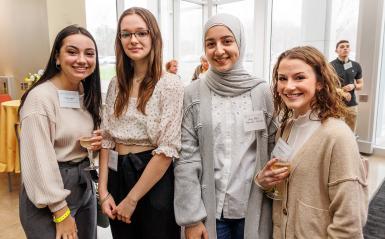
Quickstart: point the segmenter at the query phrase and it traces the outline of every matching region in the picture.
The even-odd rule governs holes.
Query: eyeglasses
[[[132,39],[132,36],[135,35],[135,37],[139,40],[147,38],[150,32],[148,31],[150,30],[141,30],[143,31],[133,32],[133,33],[125,31],[120,32],[118,36],[119,36],[119,39],[124,40],[128,39]]]

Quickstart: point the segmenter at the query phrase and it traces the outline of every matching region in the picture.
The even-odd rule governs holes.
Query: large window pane
[[[116,16],[116,6],[115,1],[93,0],[86,0],[86,20],[88,29],[94,37],[96,41],[99,52],[99,60],[101,76],[101,85],[102,91],[104,94],[107,90],[110,79],[115,75],[115,56],[114,49],[116,30],[117,19]]]
[[[335,50],[336,43],[340,40],[347,40],[350,42],[351,52],[349,57],[354,60],[356,53],[356,48],[357,28],[358,24],[359,4],[359,0],[335,0],[331,1],[331,7],[332,12],[331,14],[330,35],[330,39],[329,60],[334,60],[337,56]]]
[[[183,1],[181,1],[180,4],[179,46],[180,51],[179,52],[179,68],[178,73],[181,77],[184,83],[187,84],[191,81],[196,66],[200,64],[199,61],[200,57],[203,53],[202,46],[202,27],[203,9],[202,5]]]
[[[302,36],[301,22],[302,20],[302,0],[274,0],[272,10],[272,19],[271,42],[271,57],[270,72],[271,72],[278,57],[282,52],[293,47],[300,45]]]
[[[240,1],[229,2],[231,3],[218,4],[216,9],[218,14],[221,13],[227,13],[238,17],[243,24],[246,38],[246,46],[244,60],[243,64],[246,70],[253,73],[253,60],[254,60],[252,47],[253,47],[252,43],[255,36],[253,35],[254,29],[253,31],[254,25],[253,21],[254,17],[254,0],[238,0]]]
[[[139,7],[148,8],[148,2],[150,1],[146,0],[124,0],[124,3],[125,9],[132,7]]]
[[[160,18],[159,22],[161,30],[163,43],[163,62],[166,62],[173,57],[173,26],[174,28],[173,19],[173,6],[172,1],[174,0],[163,0],[161,1],[160,2]]]

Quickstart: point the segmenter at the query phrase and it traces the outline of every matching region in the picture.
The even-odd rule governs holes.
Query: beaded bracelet
[[[70,210],[68,207],[67,209],[63,215],[59,217],[57,217],[53,216],[53,220],[55,223],[59,223],[65,220],[70,214]]]

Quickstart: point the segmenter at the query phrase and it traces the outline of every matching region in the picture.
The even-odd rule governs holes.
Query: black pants
[[[174,184],[173,168],[171,165],[164,175],[144,197],[140,199],[134,212],[131,218],[131,225],[118,220],[110,220],[111,231],[114,239],[126,238],[133,239],[180,239],[180,227],[176,224],[175,219],[173,206]],[[137,154],[119,155],[118,162],[118,171],[109,170],[108,181],[108,189],[114,199],[117,206],[127,195],[139,179],[147,164],[152,157],[151,150]]]

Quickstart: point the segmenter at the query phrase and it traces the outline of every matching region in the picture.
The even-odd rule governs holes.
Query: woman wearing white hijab
[[[174,202],[176,218],[178,224],[185,227],[185,234],[187,239],[200,238],[236,239],[249,238],[270,238],[272,229],[271,208],[271,200],[264,196],[264,192],[252,183],[254,175],[263,167],[268,160],[271,151],[274,145],[274,137],[277,126],[273,116],[273,107],[270,89],[267,83],[252,76],[243,68],[242,63],[245,47],[245,38],[242,25],[237,17],[226,14],[220,14],[209,19],[204,28],[204,47],[206,56],[210,64],[210,68],[204,78],[194,81],[185,90],[182,129],[182,147],[180,157],[175,163],[175,197]]]

